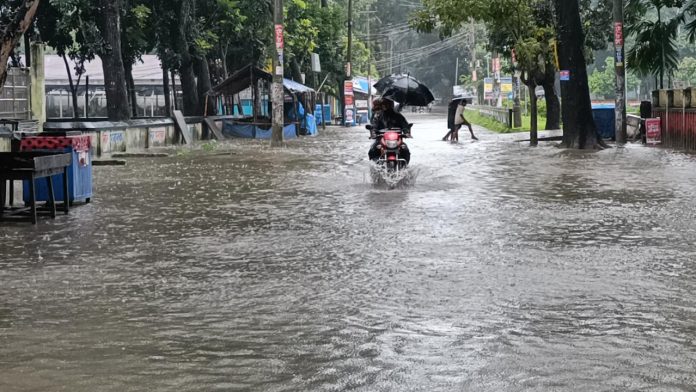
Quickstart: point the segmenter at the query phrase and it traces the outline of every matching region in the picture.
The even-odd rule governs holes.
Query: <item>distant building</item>
[[[141,62],[137,62],[133,67],[133,76],[136,89],[136,99],[138,107],[138,116],[165,116],[163,81],[163,74],[159,58],[155,55],[144,55]],[[63,57],[56,55],[45,55],[45,74],[47,118],[69,118],[73,116],[69,80]],[[80,117],[107,117],[103,70],[101,61],[98,57],[85,65],[86,73],[81,76],[78,91],[78,112]],[[77,83],[77,78],[75,74],[75,64],[69,60],[69,65],[73,80]],[[177,95],[180,103],[180,83],[177,77],[175,81],[177,89]],[[86,98],[85,94],[88,81],[89,90]]]

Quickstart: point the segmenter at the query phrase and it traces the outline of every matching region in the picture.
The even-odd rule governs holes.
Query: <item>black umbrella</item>
[[[381,94],[384,97],[390,98],[404,106],[426,106],[434,101],[434,97],[428,87],[409,75],[402,74],[398,75],[393,75],[385,77],[378,81],[374,86]]]

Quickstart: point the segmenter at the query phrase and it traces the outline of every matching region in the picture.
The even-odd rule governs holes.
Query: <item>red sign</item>
[[[282,24],[276,24],[275,27],[275,38],[276,48],[279,49],[283,49],[284,47],[284,37],[283,35],[284,29]]]
[[[623,24],[620,22],[616,22],[614,26],[614,38],[615,38],[614,42],[616,46],[622,46],[624,43],[623,28]]]
[[[515,49],[513,49],[515,48],[511,49],[511,58],[514,66],[517,62]]]
[[[661,118],[650,118],[645,120],[646,132],[646,143],[652,145],[661,144]]]
[[[345,81],[344,84],[344,95],[349,96],[353,96],[354,94],[353,86],[353,82],[351,81]]]

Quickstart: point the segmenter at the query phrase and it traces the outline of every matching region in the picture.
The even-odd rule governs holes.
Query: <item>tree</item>
[[[21,38],[31,24],[36,14],[39,4],[39,0],[11,0],[0,7],[0,90],[4,84],[7,76],[7,69],[6,65],[11,54]]]
[[[82,77],[85,73],[85,63],[94,59],[99,47],[103,45],[103,40],[100,33],[89,12],[91,8],[90,0],[59,0],[55,1],[45,1],[41,3],[37,13],[37,25],[40,39],[56,50],[58,55],[62,57],[67,73],[72,100],[73,118],[79,118],[77,94]],[[72,70],[70,62],[75,63]]]
[[[635,44],[627,52],[627,64],[629,68],[643,75],[652,74],[659,78],[659,87],[664,89],[664,80],[666,75],[669,79],[679,63],[679,56],[677,42],[677,37],[680,27],[685,21],[686,14],[679,9],[683,6],[683,0],[628,0],[626,8],[627,12],[626,21],[628,35],[635,37]],[[665,13],[672,13],[672,17],[665,17]],[[656,19],[652,21],[651,14],[653,12]]]
[[[675,80],[686,82],[690,86],[696,86],[696,58],[692,57],[684,57],[680,62],[674,76]]]
[[[313,3],[309,4],[303,0],[290,0],[285,2],[285,54],[285,65],[286,69],[290,70],[292,78],[297,81],[302,82],[301,74],[309,62],[310,54],[316,49],[318,38],[318,30],[315,24],[315,20],[318,9],[318,5]]]
[[[121,15],[121,50],[128,92],[128,97],[132,112],[133,117],[137,116],[137,101],[135,87],[135,83],[133,77],[133,66],[136,62],[141,61],[143,55],[151,51],[154,47],[152,21],[152,11],[146,3],[142,0],[122,0]]]
[[[593,119],[584,50],[584,38],[583,26],[581,21],[578,0],[554,0],[555,8],[558,20],[558,52],[560,69],[569,73],[569,80],[561,82],[562,99],[564,104],[562,108],[562,115],[564,127],[563,140],[562,144],[567,148],[592,149],[601,146],[603,142],[597,133],[597,129]]]
[[[613,99],[615,96],[615,83],[616,77],[614,67],[614,57],[606,57],[603,69],[597,68],[589,75],[588,79],[591,95],[603,99]],[[640,80],[632,72],[628,72],[626,78],[627,90],[637,90],[640,86]]]
[[[40,36],[46,42],[63,58],[70,86],[73,104],[73,116],[78,118],[77,107],[77,93],[82,77],[85,72],[85,63],[91,61],[97,56],[101,57],[107,101],[108,118],[113,121],[121,121],[129,119],[128,102],[121,48],[120,0],[52,0],[43,2],[38,13],[37,24]],[[69,58],[75,65],[71,71]]]
[[[97,13],[95,17],[105,43],[97,48],[97,54],[101,57],[107,102],[107,110],[109,121],[122,121],[130,119],[125,73],[121,49],[121,35],[120,14],[121,0],[98,0],[98,5],[95,9]]]
[[[556,129],[560,127],[560,104],[554,88],[555,71],[552,42],[554,36],[553,21],[553,11],[546,0],[500,0],[485,2],[471,0],[461,1],[455,4],[447,0],[425,0],[425,9],[417,13],[414,22],[419,31],[431,31],[438,26],[442,35],[450,35],[464,23],[474,20],[480,20],[488,26],[490,48],[510,58],[514,49],[518,62],[517,67],[523,73],[522,79],[529,89],[532,103],[531,145],[536,145],[537,124],[535,87],[539,85],[544,86],[547,105],[547,129]]]

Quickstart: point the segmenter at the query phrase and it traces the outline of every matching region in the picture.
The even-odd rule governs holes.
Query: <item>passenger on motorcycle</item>
[[[370,137],[376,139],[371,147],[368,154],[370,160],[377,160],[381,154],[377,148],[380,138],[375,131],[391,129],[399,129],[403,130],[403,138],[410,138],[410,125],[403,115],[394,110],[394,101],[388,97],[384,97],[376,100],[373,104],[373,117],[371,123],[372,128]],[[403,142],[402,147],[401,156],[405,159],[407,163],[410,161],[410,152],[407,145]]]

